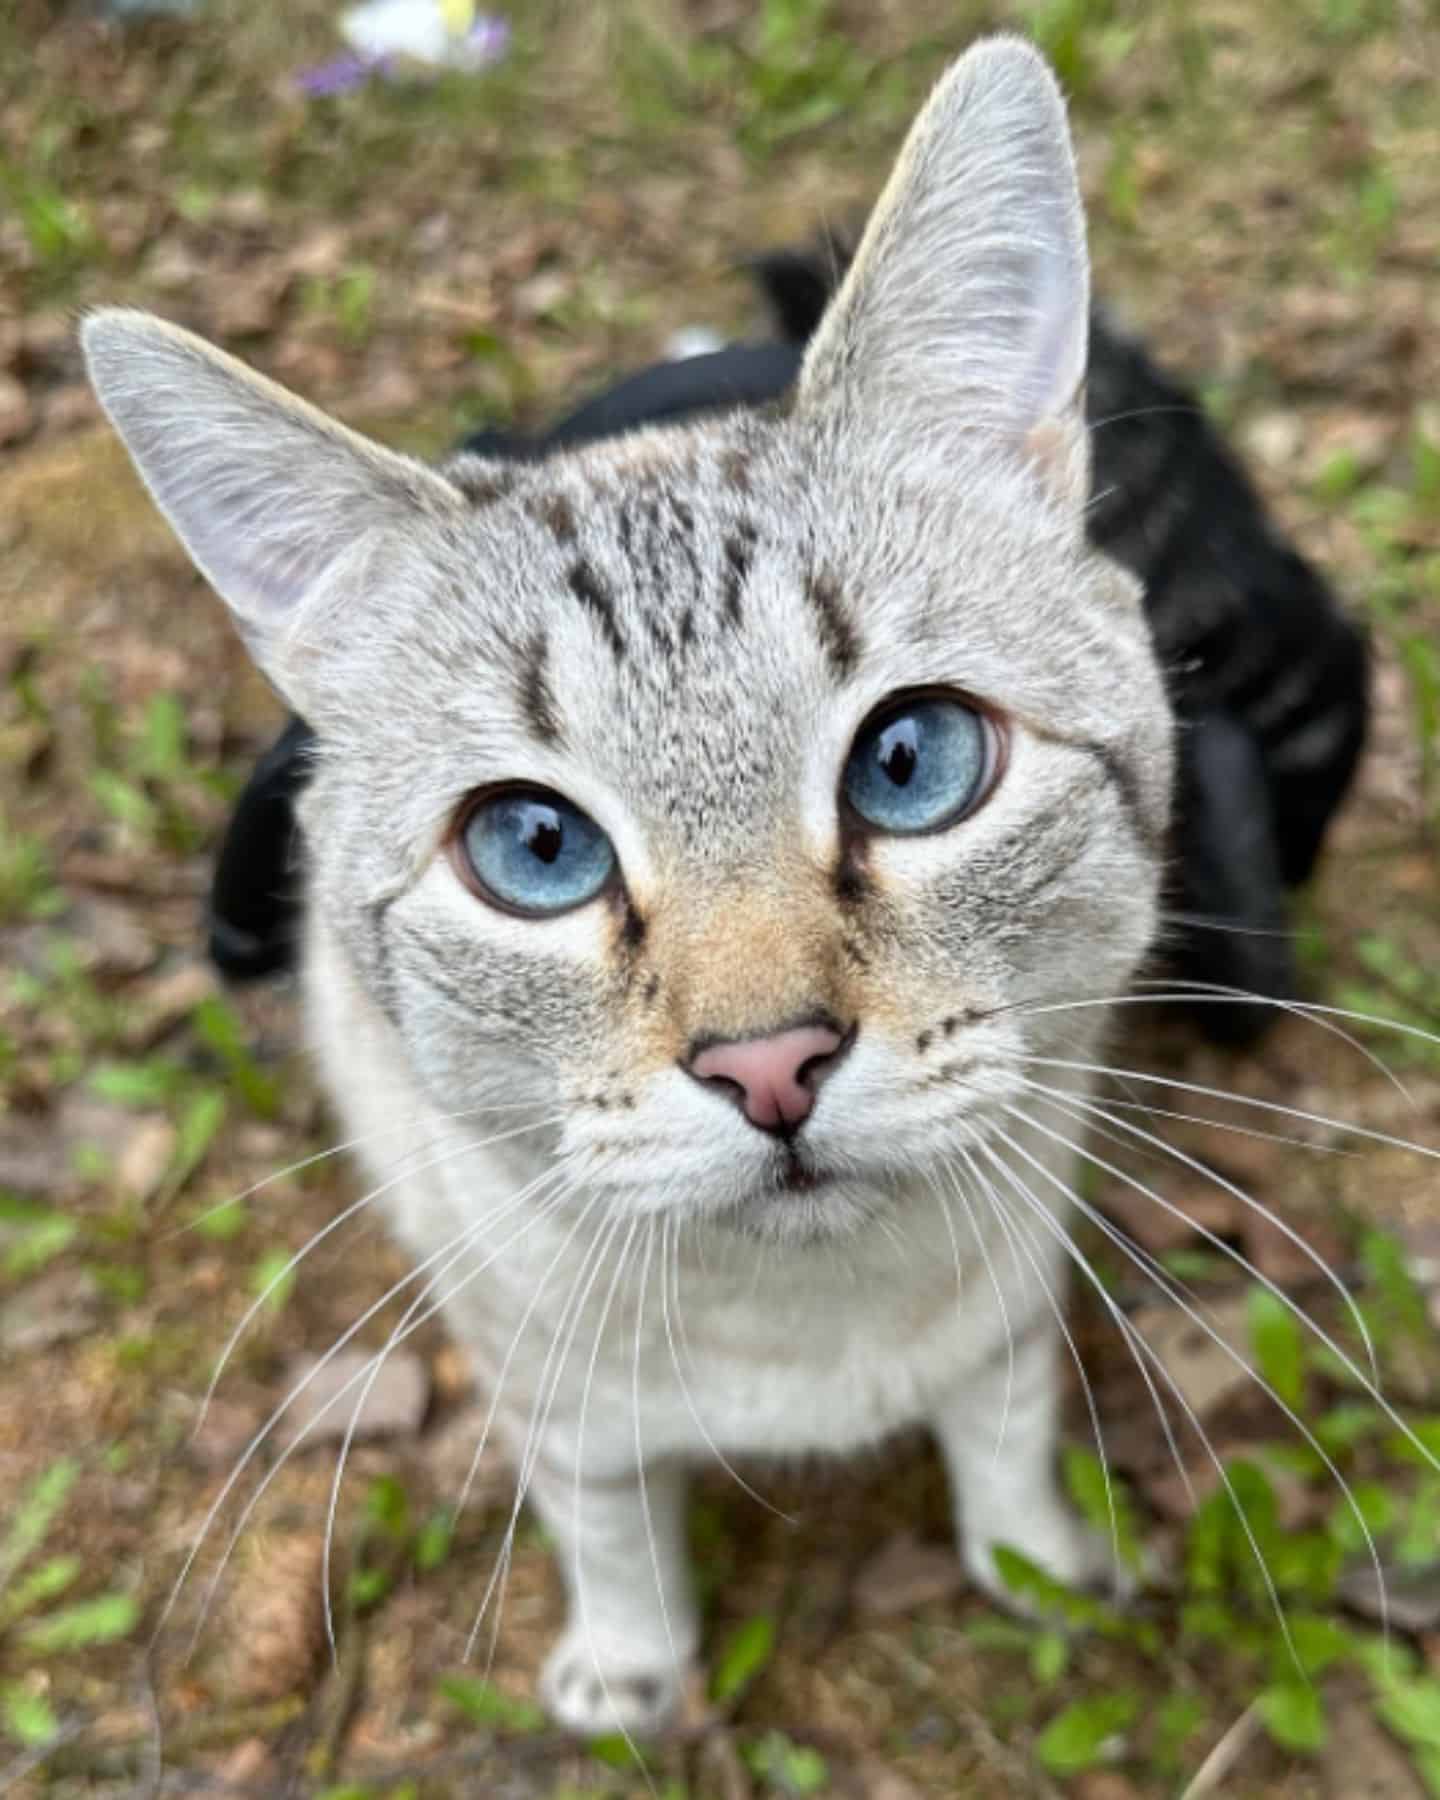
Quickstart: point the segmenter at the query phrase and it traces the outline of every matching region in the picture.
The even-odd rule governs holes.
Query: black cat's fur
[[[1170,931],[1163,947],[1168,970],[1179,979],[1283,1000],[1295,991],[1285,894],[1310,876],[1327,826],[1352,777],[1367,728],[1368,657],[1364,640],[1315,571],[1276,533],[1253,486],[1190,395],[1097,309],[1092,319],[1087,411],[1091,423],[1095,497],[1087,519],[1090,539],[1138,575],[1180,726]],[[536,439],[479,431],[462,447],[491,456],[531,460],[639,427],[783,399],[843,268],[843,254],[828,245],[820,253],[780,252],[753,265],[776,322],[778,338],[653,366],[602,392]],[[292,798],[305,778],[310,731],[295,717],[254,771],[231,820],[216,868],[211,899],[211,955],[225,975],[244,980],[271,973],[293,962],[298,909]],[[1218,1040],[1245,1041],[1262,1030],[1272,1008],[1211,1002],[1195,1006],[1200,1027]]]

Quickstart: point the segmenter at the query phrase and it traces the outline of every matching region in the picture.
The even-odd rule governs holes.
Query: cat
[[[1055,1484],[1059,1327],[1077,1128],[1108,1017],[1160,930],[1175,767],[1175,719],[1137,579],[1085,533],[1093,498],[1085,394],[1090,298],[1084,222],[1063,100],[1044,59],[1019,38],[982,40],[952,64],[921,112],[782,410],[739,410],[578,446],[534,464],[465,452],[437,469],[371,444],[189,334],[135,311],[101,310],[82,326],[90,378],[146,483],[282,696],[316,731],[297,804],[305,846],[304,990],[309,1033],[326,1085],[420,1284],[407,1321],[437,1309],[474,1359],[527,1496],[554,1542],[570,1611],[541,1679],[549,1712],[572,1731],[653,1733],[673,1717],[701,1639],[684,1529],[686,1468],[708,1455],[846,1452],[921,1422],[936,1434],[952,1481],[956,1531],[972,1579],[1002,1600],[1001,1542],[1070,1583],[1118,1580],[1111,1544],[1077,1519]]]
[[[1311,876],[1326,827],[1349,787],[1365,740],[1368,712],[1367,641],[1314,569],[1278,534],[1244,471],[1217,435],[1192,394],[1170,377],[1097,305],[1091,316],[1086,405],[1091,428],[1093,497],[1086,521],[1089,538],[1139,577],[1170,695],[1182,724],[1177,743],[1176,805],[1162,960],[1205,1035],[1227,1044],[1254,1041],[1279,1011],[1256,1001],[1290,999],[1297,991],[1284,896]],[[654,365],[594,396],[535,439],[490,429],[476,432],[461,446],[489,456],[532,461],[646,426],[783,401],[850,256],[846,244],[832,236],[813,251],[772,251],[751,263],[773,316],[777,337]],[[306,776],[313,732],[294,718],[256,767],[233,812],[216,865],[209,908],[211,957],[230,980],[258,979],[292,965],[300,927],[293,801]]]

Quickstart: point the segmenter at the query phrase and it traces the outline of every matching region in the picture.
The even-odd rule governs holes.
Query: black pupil
[[[559,817],[552,807],[533,806],[528,812],[522,827],[524,845],[543,863],[550,866],[557,860],[563,846],[564,833]]]
[[[914,774],[918,761],[917,740],[918,734],[915,721],[908,717],[894,722],[880,734],[877,747],[880,766],[895,786],[902,788],[908,784]]]

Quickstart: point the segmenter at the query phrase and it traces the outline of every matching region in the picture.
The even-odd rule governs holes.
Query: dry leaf
[[[40,1351],[85,1335],[95,1326],[101,1312],[98,1289],[93,1278],[87,1271],[71,1268],[55,1268],[28,1282],[0,1306],[0,1347],[8,1356]]]
[[[306,1448],[341,1440],[348,1434],[357,1442],[384,1437],[414,1435],[422,1425],[430,1397],[430,1371],[422,1358],[406,1350],[393,1350],[374,1370],[370,1351],[355,1349],[337,1355],[328,1362],[307,1355],[292,1360],[285,1369],[284,1384],[287,1392],[307,1382],[286,1416],[286,1441],[303,1443]]]
[[[1211,1182],[1169,1179],[1157,1190],[1170,1205],[1166,1207],[1126,1184],[1108,1182],[1101,1201],[1102,1210],[1138,1244],[1158,1257],[1180,1247],[1204,1247],[1200,1226],[1218,1236],[1233,1233],[1239,1215],[1245,1211],[1239,1201]]]
[[[1219,1301],[1203,1309],[1204,1326],[1171,1306],[1154,1305],[1137,1309],[1130,1320],[1158,1359],[1177,1390],[1201,1421],[1228,1397],[1253,1381],[1242,1364],[1248,1357],[1248,1324],[1245,1298],[1237,1296]],[[1167,1383],[1159,1383],[1164,1394],[1172,1393]]]
[[[905,1777],[878,1763],[867,1759],[857,1772],[864,1800],[922,1800],[920,1790]]]
[[[289,1535],[253,1532],[240,1549],[241,1568],[224,1607],[221,1677],[227,1698],[255,1702],[278,1699],[306,1686],[325,1644],[323,1589],[323,1538],[319,1533]]]
[[[119,1188],[136,1199],[147,1200],[158,1190],[171,1163],[177,1140],[176,1126],[162,1115],[147,1115],[137,1120],[129,1139],[115,1160],[114,1175]]]
[[[514,1473],[493,1429],[477,1463],[476,1450],[482,1440],[489,1411],[488,1405],[477,1404],[464,1407],[422,1440],[421,1452],[440,1500],[455,1505],[464,1493],[467,1506],[483,1509],[495,1503],[508,1501],[514,1493]]]
[[[1382,1564],[1384,1576],[1383,1599],[1374,1567],[1368,1558],[1343,1573],[1335,1589],[1342,1602],[1361,1617],[1378,1621],[1387,1619],[1391,1628],[1409,1632],[1430,1631],[1440,1625],[1440,1562],[1414,1567]]]
[[[203,1468],[227,1472],[234,1467],[262,1424],[259,1408],[240,1402],[216,1398],[210,1402],[185,1447],[189,1456]]]
[[[1122,1774],[1109,1770],[1088,1770],[1075,1778],[1068,1790],[1072,1800],[1144,1800],[1141,1791]]]
[[[900,1614],[956,1594],[966,1586],[965,1569],[952,1548],[919,1542],[911,1533],[900,1533],[890,1539],[861,1569],[852,1586],[852,1601],[859,1612],[877,1617]]]

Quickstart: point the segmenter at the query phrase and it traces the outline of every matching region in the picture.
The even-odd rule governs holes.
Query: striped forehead
[[[851,680],[865,651],[859,612],[819,542],[804,484],[790,482],[762,443],[694,441],[662,455],[643,437],[525,472],[502,496],[531,548],[526,579],[534,628],[510,635],[506,650],[521,725],[547,751],[579,757],[622,790],[660,807],[677,827],[716,830],[727,814],[738,824],[779,799],[797,752],[797,726],[821,700]],[[487,490],[474,496],[481,506],[500,496]]]

